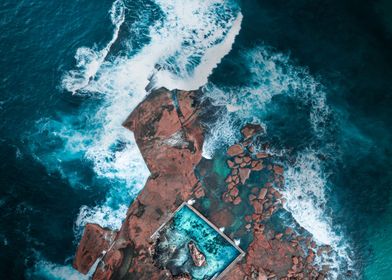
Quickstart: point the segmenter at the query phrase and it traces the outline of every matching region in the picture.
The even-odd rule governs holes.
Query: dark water
[[[126,207],[143,184],[148,174],[130,133],[121,130],[121,122],[143,97],[144,73],[150,74],[155,63],[159,63],[182,78],[197,66],[206,49],[219,43],[227,35],[236,14],[241,10],[243,17],[240,31],[230,52],[214,70],[207,87],[207,95],[240,109],[217,122],[221,128],[216,142],[212,132],[206,149],[217,152],[223,143],[228,145],[236,139],[239,125],[249,119],[264,123],[275,149],[281,151],[291,149],[297,163],[288,174],[287,186],[293,195],[292,214],[300,216],[306,206],[319,216],[304,216],[316,226],[310,229],[324,241],[336,234],[340,239],[332,239],[344,252],[347,248],[358,279],[390,279],[392,258],[389,251],[392,246],[389,236],[392,232],[391,153],[392,55],[392,5],[390,1],[247,1],[213,6],[197,20],[192,22],[192,12],[207,5],[197,1],[187,3],[172,1],[117,1],[113,12],[113,1],[6,1],[0,3],[0,94],[0,148],[1,154],[0,183],[0,279],[77,279],[81,277],[69,267],[84,222],[92,221],[116,228],[121,221]],[[303,209],[295,208],[295,192],[300,186],[313,195],[303,203]],[[225,32],[216,40],[194,34],[215,34],[221,28]],[[99,70],[84,71],[91,61],[98,61]],[[78,59],[73,58],[78,49],[85,46]],[[86,88],[78,87],[86,80],[92,80]],[[168,33],[158,23],[169,24]],[[75,96],[69,92],[74,88],[80,88]],[[219,96],[219,88],[225,92],[225,97]],[[69,71],[83,69],[74,75]],[[323,224],[332,230],[323,230]],[[306,219],[301,221],[306,229]]]

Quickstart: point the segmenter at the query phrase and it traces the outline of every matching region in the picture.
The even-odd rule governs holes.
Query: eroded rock
[[[195,243],[191,241],[191,242],[188,243],[188,246],[192,259],[195,266],[200,267],[206,265],[206,259],[202,252],[198,249]]]

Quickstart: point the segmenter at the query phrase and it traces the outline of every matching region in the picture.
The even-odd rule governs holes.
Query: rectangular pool
[[[174,276],[187,274],[196,280],[202,280],[217,279],[233,265],[242,258],[245,254],[235,243],[226,236],[195,209],[186,203],[183,203],[173,214],[169,221],[164,224],[154,235],[157,240],[154,259],[159,267],[169,269]],[[189,248],[189,243],[194,243],[199,251],[205,258],[205,264],[201,266],[196,266],[192,258]]]

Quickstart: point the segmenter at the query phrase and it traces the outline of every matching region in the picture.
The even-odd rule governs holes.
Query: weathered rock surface
[[[198,267],[204,266],[206,264],[206,260],[204,255],[202,253],[197,247],[194,242],[193,243],[192,241],[188,243],[188,247],[193,261],[194,265]]]
[[[84,230],[84,233],[77,250],[73,264],[74,268],[81,272],[81,273],[85,274],[89,271],[91,267],[100,256],[102,256],[104,251],[108,250],[110,245],[113,241],[116,233],[110,230],[101,228],[99,225],[93,224],[87,224]]]
[[[149,94],[145,100],[137,106],[124,123],[124,126],[134,132],[135,138],[142,155],[151,173],[143,189],[128,210],[126,218],[112,245],[93,275],[93,279],[172,279],[167,271],[161,270],[155,266],[149,252],[151,248],[151,236],[171,213],[184,201],[189,199],[198,181],[194,173],[194,168],[200,160],[203,141],[203,130],[198,120],[199,106],[197,99],[199,93],[195,91],[172,91],[162,88]],[[85,259],[94,258],[89,253],[99,240],[98,236],[92,238],[86,251]],[[82,263],[75,268],[83,272],[80,268],[88,266],[91,262]],[[87,238],[84,234],[82,241]],[[79,245],[78,253],[81,250]]]

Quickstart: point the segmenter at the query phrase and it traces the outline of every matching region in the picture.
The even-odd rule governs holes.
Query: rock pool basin
[[[174,276],[187,274],[196,280],[201,280],[218,279],[226,270],[243,256],[245,253],[217,228],[190,205],[183,203],[177,210],[169,221],[156,232],[157,240],[154,259],[159,267],[169,269]],[[206,261],[203,266],[196,266],[193,261],[188,246],[189,242],[193,242],[204,256]]]

